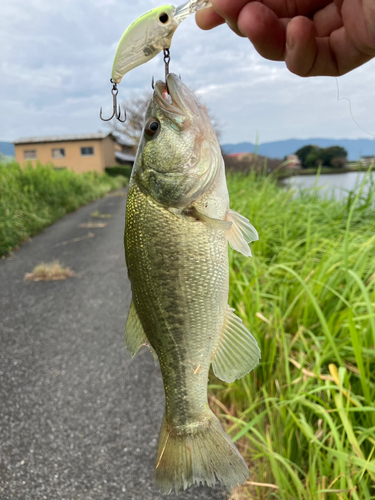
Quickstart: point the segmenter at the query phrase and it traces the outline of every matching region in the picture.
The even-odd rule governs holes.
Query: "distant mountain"
[[[288,155],[293,153],[305,145],[316,145],[323,148],[337,145],[345,148],[348,152],[348,161],[354,161],[359,160],[361,156],[375,155],[375,139],[334,139],[312,138],[310,139],[292,139],[280,141],[264,143],[258,145],[257,151],[259,155],[266,156],[270,158],[283,158]],[[255,152],[255,144],[247,142],[235,144],[226,144],[222,145],[223,151],[227,154],[246,152]]]
[[[0,142],[0,153],[2,153],[7,156],[15,156],[14,146],[12,143],[6,142]]]

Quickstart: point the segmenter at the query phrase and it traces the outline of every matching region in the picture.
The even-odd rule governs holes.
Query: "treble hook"
[[[121,119],[121,109],[120,105],[117,111],[117,95],[118,93],[117,84],[113,82],[112,78],[111,77],[110,81],[113,85],[111,92],[113,97],[113,113],[110,118],[106,119],[105,120],[102,116],[102,107],[100,110],[100,116],[101,120],[105,121],[109,121],[115,116],[120,122],[124,123],[126,120],[126,110],[125,112],[124,119]]]
[[[167,77],[169,73],[169,65],[171,57],[170,58],[170,53],[169,49],[163,49],[164,58],[165,68],[165,80],[167,92],[169,93],[169,91],[167,81]]]

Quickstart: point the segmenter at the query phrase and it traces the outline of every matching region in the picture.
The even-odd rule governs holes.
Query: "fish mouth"
[[[155,85],[154,97],[153,98],[156,103],[169,118],[187,116],[191,114],[192,108],[195,103],[195,98],[189,89],[184,85],[182,81],[177,75],[171,73],[167,75],[167,83],[158,80]]]

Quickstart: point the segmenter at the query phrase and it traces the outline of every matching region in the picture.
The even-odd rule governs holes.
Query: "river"
[[[345,198],[350,191],[360,186],[368,174],[365,172],[347,172],[349,173],[329,174],[323,174],[318,177],[315,175],[297,175],[283,179],[281,181],[284,186],[292,187],[298,189],[305,189],[312,188],[316,185],[323,196],[333,197],[338,200]],[[371,172],[372,181],[375,181],[375,172]]]

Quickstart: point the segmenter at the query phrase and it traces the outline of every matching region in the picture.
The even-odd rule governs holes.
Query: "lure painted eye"
[[[145,128],[145,134],[150,137],[155,137],[155,136],[160,130],[160,124],[159,120],[155,119],[156,118],[151,118],[147,124]]]
[[[159,19],[161,23],[165,24],[169,21],[169,17],[168,14],[164,13],[162,13],[161,15],[160,13]]]

